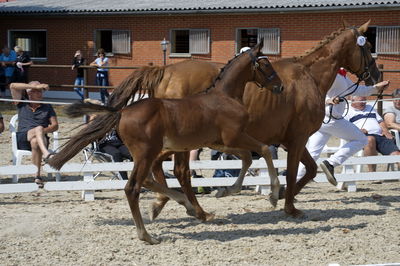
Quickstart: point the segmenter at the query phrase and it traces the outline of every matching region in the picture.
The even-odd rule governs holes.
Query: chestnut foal
[[[134,168],[126,185],[125,190],[139,238],[151,244],[156,244],[160,242],[148,234],[145,228],[139,208],[139,196],[142,185],[152,188],[156,187],[151,174],[152,164],[162,150],[173,151],[186,151],[206,146],[218,150],[236,154],[241,157],[243,164],[239,175],[243,177],[251,164],[251,151],[259,153],[267,162],[274,198],[278,200],[279,182],[272,161],[268,146],[249,136],[245,131],[248,124],[248,114],[242,103],[242,99],[245,86],[248,81],[254,81],[261,86],[273,90],[282,86],[281,81],[274,71],[266,57],[261,54],[263,41],[254,48],[238,56],[229,62],[217,78],[213,86],[202,93],[181,99],[164,99],[152,98],[136,102],[125,108],[119,109],[108,106],[101,106],[88,103],[77,103],[68,107],[67,112],[70,116],[80,116],[85,113],[107,113],[98,116],[85,128],[70,140],[85,138],[95,131],[97,135],[107,133],[110,127],[117,125],[118,134],[128,148],[134,159]],[[60,152],[51,159],[50,164],[58,169],[66,162],[67,154]],[[215,216],[196,209],[195,216],[203,220],[210,220]],[[76,152],[80,145],[75,145],[72,152]],[[72,144],[64,149],[71,148]]]

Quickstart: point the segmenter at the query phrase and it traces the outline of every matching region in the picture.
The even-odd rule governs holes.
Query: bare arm
[[[56,116],[52,116],[51,118],[50,116],[50,122],[49,126],[43,129],[44,133],[51,133],[57,131],[59,127],[58,121]]]
[[[391,129],[399,130],[400,132],[400,124],[396,123],[395,121],[396,117],[394,113],[388,113],[384,114],[384,120],[388,128]]]
[[[382,130],[382,132],[383,136],[384,136],[389,139],[393,139],[393,137],[391,133],[389,131],[387,127],[385,122],[383,121],[382,120],[379,124]]]
[[[31,89],[41,89],[48,90],[49,88],[48,84],[36,84],[18,83],[11,83],[10,85],[10,89],[12,96],[13,99],[19,100],[22,98],[22,94],[24,90]]]

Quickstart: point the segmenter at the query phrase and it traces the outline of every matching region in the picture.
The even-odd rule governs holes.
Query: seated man
[[[40,175],[40,170],[42,158],[43,157],[46,163],[51,154],[47,148],[48,146],[48,140],[47,133],[51,133],[58,130],[58,123],[55,111],[51,105],[34,102],[30,103],[21,102],[17,103],[18,115],[18,121],[17,139],[18,149],[27,150],[32,150],[32,163],[38,167],[38,169],[35,180],[39,187],[44,187],[43,180]],[[35,101],[41,101],[43,98],[43,90],[48,90],[49,86],[46,84],[41,84],[37,81],[33,81],[28,84],[24,83],[11,83],[10,88],[13,99],[17,100],[21,100],[26,91],[28,100]]]
[[[110,154],[115,162],[121,162],[125,159],[130,159],[128,160],[132,161],[132,158],[130,153],[128,149],[120,139],[116,131],[112,130],[111,132],[106,135],[103,139],[98,142],[99,147],[99,151],[105,153]],[[127,172],[123,171],[122,171],[120,172],[119,172],[123,180],[128,180]]]
[[[383,116],[386,124],[389,129],[392,129],[400,131],[400,88],[394,91],[392,95],[393,101],[393,106],[389,106],[384,112]]]
[[[390,133],[385,123],[378,113],[373,109],[371,105],[366,105],[366,97],[356,96],[352,96],[352,102],[351,107],[349,107],[349,111],[345,118],[361,129],[362,132],[367,135],[368,139],[368,144],[364,148],[364,156],[370,156],[377,155],[377,152],[379,152],[383,155],[400,155],[400,152],[395,143],[393,137]],[[368,165],[368,171],[376,171],[376,165]]]

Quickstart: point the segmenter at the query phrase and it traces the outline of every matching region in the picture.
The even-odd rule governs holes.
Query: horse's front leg
[[[130,177],[125,187],[125,192],[130,208],[136,228],[139,239],[145,241],[150,244],[156,244],[160,243],[160,241],[150,236],[146,230],[143,221],[140,211],[139,204],[139,197],[142,184],[145,178],[149,175],[151,162],[135,157],[135,165]]]
[[[287,165],[287,173],[286,177],[287,185],[285,195],[285,202],[284,211],[289,215],[295,217],[299,217],[304,216],[302,212],[294,207],[294,197],[296,189],[296,181],[299,162],[304,150],[304,146],[294,144],[294,145],[287,145],[288,150]]]
[[[318,167],[314,160],[306,148],[304,148],[304,151],[301,158],[301,162],[304,164],[306,171],[305,175],[299,180],[297,181],[295,190],[294,191],[294,195],[297,195],[306,184],[316,176]]]

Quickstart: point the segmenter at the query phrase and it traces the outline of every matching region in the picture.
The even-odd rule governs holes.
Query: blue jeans
[[[96,75],[96,85],[99,86],[107,86],[109,85],[108,80],[108,71],[98,71]],[[105,98],[107,97],[108,99],[109,95],[109,92],[108,94],[107,88],[102,88],[100,89],[101,101],[104,105],[106,100]]]
[[[74,87],[75,92],[80,96],[83,101],[84,98],[84,88],[78,87]],[[84,85],[84,78],[82,77],[76,77],[74,84],[75,86]]]

